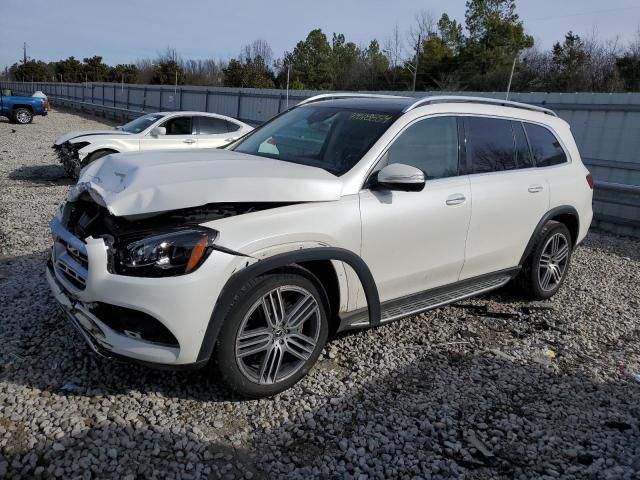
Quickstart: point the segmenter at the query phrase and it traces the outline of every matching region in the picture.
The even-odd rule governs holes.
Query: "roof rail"
[[[301,105],[315,102],[325,100],[345,98],[392,98],[398,99],[403,98],[407,98],[409,97],[404,97],[392,95],[375,94],[359,93],[331,93],[327,94],[322,94],[307,98],[298,103],[297,105]]]
[[[553,111],[549,109],[519,102],[483,97],[461,96],[451,96],[432,96],[420,98],[413,103],[404,108],[403,113],[405,113],[417,107],[433,104],[444,103],[468,103],[485,104],[502,106],[523,109],[543,113],[557,117],[557,114]]]

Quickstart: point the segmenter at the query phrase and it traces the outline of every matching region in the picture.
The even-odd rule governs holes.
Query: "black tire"
[[[216,342],[212,358],[213,371],[219,381],[231,391],[247,398],[259,398],[273,396],[291,387],[307,374],[316,361],[325,345],[328,334],[328,304],[326,295],[321,285],[311,273],[303,269],[295,269],[296,273],[280,273],[268,274],[251,280],[238,292],[229,306],[227,315]],[[244,360],[236,357],[236,340],[246,322],[245,317],[254,318],[250,313],[263,297],[278,287],[289,288],[299,288],[312,296],[318,308],[313,315],[314,333],[317,337],[316,346],[305,361],[293,356],[285,349],[289,348],[288,339],[284,339],[285,347],[276,345],[278,337],[273,336],[267,341],[274,349],[279,348],[283,368],[288,366],[284,359],[291,358],[292,367],[298,363],[297,369],[281,380],[266,384],[252,377]],[[255,362],[256,368],[267,363],[267,357],[274,350],[265,350],[264,357],[258,352],[254,356],[248,355],[246,362]],[[254,315],[261,315],[256,308]],[[278,341],[282,345],[284,340]],[[262,372],[258,375],[262,378]]]
[[[548,221],[538,236],[531,252],[525,262],[518,278],[518,286],[525,296],[533,299],[540,300],[551,298],[557,292],[564,282],[569,270],[573,244],[570,232],[564,224],[556,221]],[[553,238],[560,238],[559,242],[567,245],[566,259],[556,265],[556,261],[549,261],[554,265],[551,270],[547,267],[541,266],[541,262],[547,265],[546,256],[543,261],[542,255],[548,253]],[[558,281],[556,272],[551,274],[551,279],[547,279],[547,272],[557,269],[560,279]]]
[[[12,113],[12,121],[17,124],[21,124],[23,125],[31,123],[33,119],[33,115],[31,111],[25,108],[16,108]]]
[[[119,153],[113,150],[109,150],[105,149],[96,151],[90,154],[81,162],[77,162],[77,164],[70,167],[65,167],[65,171],[68,169],[72,171],[71,175],[73,179],[77,180],[79,177],[80,171],[86,166],[102,157],[112,154]]]

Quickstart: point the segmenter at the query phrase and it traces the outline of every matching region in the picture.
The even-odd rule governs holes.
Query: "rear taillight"
[[[592,189],[593,191],[594,186],[594,182],[593,178],[591,174],[587,174],[586,179],[587,182],[591,190]]]

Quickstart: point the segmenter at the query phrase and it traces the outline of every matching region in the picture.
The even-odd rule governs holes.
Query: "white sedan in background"
[[[70,132],[58,138],[53,146],[68,175],[76,179],[81,169],[85,166],[101,157],[114,153],[138,151],[176,149],[215,148],[228,144],[254,129],[252,127],[238,120],[225,116],[211,113],[182,111],[180,112],[160,112],[147,114],[114,129]]]

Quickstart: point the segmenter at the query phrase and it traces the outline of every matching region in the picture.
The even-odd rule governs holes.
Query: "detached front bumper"
[[[56,216],[50,224],[54,243],[46,274],[52,293],[69,318],[95,352],[106,356],[121,357],[158,367],[193,368],[205,363],[207,359],[198,358],[206,330],[218,295],[224,284],[224,276],[220,276],[229,262],[230,255],[213,251],[206,263],[194,272],[185,276],[162,278],[142,278],[111,274],[107,268],[107,251],[103,239],[87,238],[85,243],[66,230]],[[165,332],[174,342],[154,341],[148,333]],[[119,318],[120,312],[133,315],[137,328],[132,328]]]

